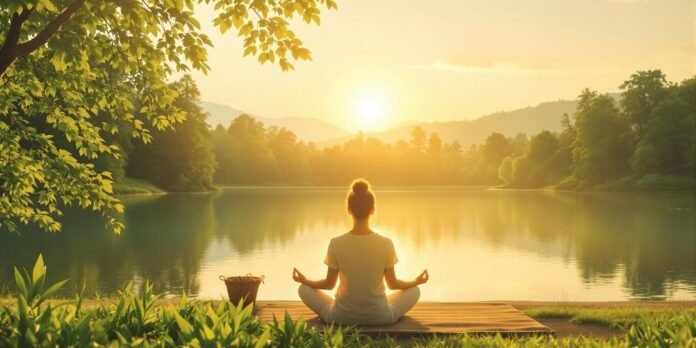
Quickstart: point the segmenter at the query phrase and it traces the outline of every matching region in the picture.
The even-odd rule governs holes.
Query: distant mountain
[[[498,132],[511,137],[521,133],[533,135],[543,130],[556,131],[561,129],[561,116],[565,113],[572,115],[578,102],[566,100],[560,100],[551,102],[545,102],[535,106],[490,114],[474,120],[439,122],[420,122],[396,127],[386,131],[369,133],[367,135],[376,137],[388,143],[393,143],[399,140],[406,140],[410,139],[410,133],[415,126],[420,126],[427,132],[437,132],[444,142],[459,141],[464,148],[468,148],[472,144],[482,143],[491,132]],[[319,143],[320,146],[331,146],[344,143],[349,137],[343,137]]]
[[[226,128],[228,127],[232,119],[236,118],[239,115],[244,113],[243,111],[236,109],[226,105],[220,104],[204,101],[202,101],[201,105],[204,111],[209,113],[209,116],[207,120],[208,125],[212,128],[216,128],[218,124],[222,124]]]
[[[317,143],[339,138],[345,138],[350,137],[351,133],[332,124],[318,119],[298,117],[266,118],[249,113],[268,127],[271,126],[283,127],[293,132],[300,139]],[[227,128],[233,119],[244,112],[226,105],[202,101],[203,110],[209,113],[208,124],[213,128],[220,124]]]

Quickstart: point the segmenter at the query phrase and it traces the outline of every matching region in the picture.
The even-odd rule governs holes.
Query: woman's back
[[[386,299],[384,281],[383,282],[385,268],[393,267],[398,260],[391,240],[375,232],[367,234],[360,234],[346,233],[332,239],[329,245],[325,261],[326,265],[339,271],[339,285],[336,295],[336,308],[343,313],[355,313],[362,316],[377,313],[383,313],[388,304]]]

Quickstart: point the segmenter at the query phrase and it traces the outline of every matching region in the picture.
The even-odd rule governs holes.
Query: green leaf
[[[25,298],[28,296],[28,291],[26,283],[23,277],[17,268],[15,266],[14,270],[15,282],[17,287],[18,295]]]
[[[256,342],[255,344],[255,348],[261,348],[265,347],[270,339],[271,335],[271,331],[269,327],[266,327],[266,328],[262,334],[262,335],[258,337]]]
[[[66,279],[56,283],[51,286],[42,293],[40,299],[41,301],[45,301],[47,299],[51,297],[64,286],[65,283],[69,281]]]
[[[193,331],[193,327],[187,320],[180,316],[178,312],[172,309],[173,314],[179,328],[185,335],[190,335]]]
[[[35,264],[33,268],[32,277],[33,282],[37,282],[35,281],[45,274],[45,266],[42,255],[40,253]]]

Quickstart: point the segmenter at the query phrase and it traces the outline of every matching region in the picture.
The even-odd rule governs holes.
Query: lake
[[[374,229],[394,240],[400,261],[395,268],[398,276],[410,279],[427,267],[431,281],[422,287],[422,299],[437,301],[509,300],[586,301],[640,299],[696,300],[696,198],[693,192],[617,193],[576,193],[455,188],[377,188],[377,209]],[[11,284],[13,264],[30,268],[39,253],[44,255],[51,281],[70,278],[69,294],[84,284],[89,294],[109,295],[132,280],[139,288],[148,280],[154,282],[156,291],[172,296],[185,293],[202,298],[220,298],[226,291],[218,275],[263,274],[266,279],[259,292],[260,300],[298,299],[291,272],[294,265],[312,279],[325,275],[323,262],[329,239],[348,230],[350,223],[344,203],[344,188],[234,188],[208,194],[171,194],[159,196],[124,197],[126,230],[119,237],[105,231],[103,221],[91,214],[77,210],[66,211],[61,233],[46,233],[26,228],[20,235],[0,233],[0,284]]]

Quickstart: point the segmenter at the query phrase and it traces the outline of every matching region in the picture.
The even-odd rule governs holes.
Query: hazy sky
[[[278,67],[267,64],[261,66],[253,59],[242,57],[242,41],[233,33],[222,36],[211,26],[204,26],[216,46],[209,51],[209,64],[213,70],[206,75],[194,73],[204,100],[220,103],[268,117],[297,116],[319,118],[353,131],[381,128],[410,120],[440,121],[473,118],[492,112],[533,105],[543,101],[574,98],[582,88],[588,87],[605,92],[616,91],[619,84],[637,69],[661,68],[670,80],[678,81],[696,74],[696,1],[692,0],[481,0],[477,1],[457,0],[338,0],[339,11],[323,11],[321,27],[295,24],[296,32],[313,54],[313,61],[297,63],[295,72],[282,73]],[[211,11],[206,8],[198,8],[202,22],[209,22]]]

